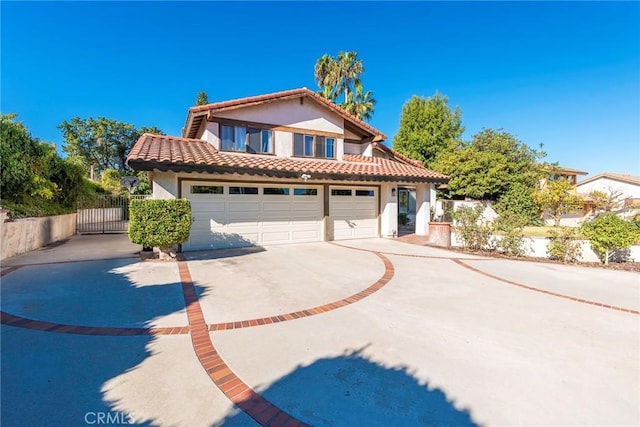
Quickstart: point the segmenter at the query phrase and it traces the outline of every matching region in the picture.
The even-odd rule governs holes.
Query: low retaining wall
[[[547,247],[550,239],[543,237],[524,237],[524,243],[525,255],[528,256],[542,258],[548,258]],[[580,261],[589,262],[600,262],[599,258],[593,251],[588,240],[579,240],[581,247],[581,254]],[[627,254],[627,260],[636,262],[640,262],[640,246],[631,246]],[[454,231],[451,234],[451,242],[452,246],[459,247],[463,246],[459,238]],[[493,235],[492,238],[500,239],[502,237]]]
[[[64,240],[76,234],[76,213],[61,215],[46,217],[20,219],[5,223],[3,214],[3,219],[0,223],[0,259],[4,259],[34,250],[58,241]]]

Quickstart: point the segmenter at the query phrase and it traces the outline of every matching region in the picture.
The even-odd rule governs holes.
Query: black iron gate
[[[82,234],[93,233],[124,233],[128,231],[129,215],[129,200],[132,198],[145,198],[148,196],[124,196],[102,195],[93,195],[89,197],[82,197],[78,200],[77,221],[77,232]]]

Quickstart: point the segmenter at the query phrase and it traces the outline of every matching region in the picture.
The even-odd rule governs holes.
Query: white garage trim
[[[304,242],[314,242],[323,240],[322,220],[323,216],[323,187],[318,185],[306,185],[287,183],[263,183],[200,181],[181,180],[181,195],[191,201],[193,221],[189,241],[183,244],[183,250],[196,250]]]
[[[343,186],[333,185],[329,187],[329,206],[330,240],[339,240],[378,237],[379,233],[378,207],[379,205],[379,187],[349,186]]]

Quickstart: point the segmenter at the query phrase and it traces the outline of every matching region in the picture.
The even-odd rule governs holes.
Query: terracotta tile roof
[[[372,142],[372,146],[390,154],[396,159],[400,159],[402,161],[415,166],[420,167],[424,167],[421,161],[410,158],[389,147],[385,145],[380,142]]]
[[[359,155],[344,155],[344,161],[298,158],[286,158],[269,155],[260,155],[241,153],[220,152],[211,144],[202,140],[147,134],[143,134],[132,149],[127,159],[128,165],[135,170],[151,170],[220,173],[235,173],[286,178],[299,178],[302,173],[312,174],[312,178],[322,179],[407,182],[448,182],[448,177],[425,168],[387,159],[367,157]]]
[[[268,94],[248,97],[220,102],[199,106],[191,107],[188,114],[183,135],[188,135],[195,136],[194,131],[194,125],[190,125],[190,119],[201,113],[237,108],[244,106],[258,105],[263,103],[291,98],[298,98],[304,96],[310,97],[319,103],[327,107],[331,110],[357,126],[382,140],[386,139],[386,135],[341,108],[335,104],[312,91],[306,88],[300,88],[298,89],[289,90]]]
[[[640,177],[625,174],[606,172],[601,173],[583,180],[577,183],[578,186],[587,183],[594,181],[601,178],[606,178],[636,185],[640,185]]]

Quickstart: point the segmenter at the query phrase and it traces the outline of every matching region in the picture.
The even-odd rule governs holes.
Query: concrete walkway
[[[436,425],[640,425],[639,315],[640,284],[636,275],[622,272],[489,259],[386,240],[373,239],[186,254],[185,260],[175,263],[139,262],[119,239],[107,236],[104,243],[88,238],[86,252],[77,238],[57,248],[48,258],[36,253],[12,264],[21,268],[2,271],[2,425],[71,425],[98,424],[98,417],[143,425]],[[88,248],[114,246],[107,260]],[[48,264],[47,259],[70,261],[79,254],[91,261]]]

